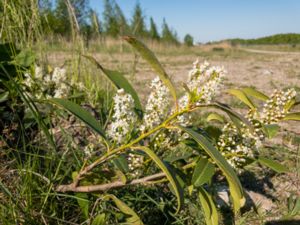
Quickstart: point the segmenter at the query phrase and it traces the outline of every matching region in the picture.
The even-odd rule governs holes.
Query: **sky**
[[[187,33],[191,34],[196,42],[202,42],[216,41],[231,38],[256,38],[281,33],[300,33],[300,0],[139,0],[148,22],[152,15],[159,29],[160,29],[164,17],[171,28],[175,29],[182,40]],[[133,13],[134,6],[138,0],[116,0],[127,18],[130,19]],[[103,0],[90,0],[90,6],[93,8],[102,16],[103,10]]]

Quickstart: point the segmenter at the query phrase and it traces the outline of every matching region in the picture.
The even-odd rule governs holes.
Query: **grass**
[[[121,220],[124,216],[111,202],[99,201],[99,194],[92,194],[84,195],[69,193],[59,193],[55,191],[55,186],[72,180],[71,175],[73,171],[78,171],[84,158],[81,142],[90,141],[97,144],[98,140],[88,129],[76,131],[75,127],[81,124],[61,110],[53,110],[52,106],[36,101],[23,93],[18,83],[12,83],[12,89],[17,93],[9,112],[17,116],[2,130],[7,130],[0,135],[0,146],[2,150],[0,154],[0,220],[2,224],[89,224],[83,209],[88,201],[89,215],[93,219],[98,213],[107,212],[109,224],[117,224],[117,218]],[[36,15],[35,1],[31,0],[26,2],[18,0],[5,5],[5,16],[2,20],[0,32],[3,41],[16,42],[21,49],[29,48],[35,51],[39,65],[65,66],[69,72],[68,77],[83,82],[90,97],[85,96],[99,113],[100,119],[104,124],[106,114],[111,104],[112,92],[113,88],[96,67],[83,58],[82,54],[95,55],[101,63],[107,67],[124,72],[137,89],[142,91],[144,97],[149,93],[147,82],[154,75],[144,61],[139,58],[131,47],[118,39],[95,39],[90,42],[88,48],[83,43],[81,39],[73,39],[69,41],[63,38],[47,36],[41,33],[40,22]],[[169,190],[163,185],[156,188],[138,188],[112,192],[126,202],[140,214],[145,224],[159,224],[163,221],[167,224],[205,224],[197,196],[192,196],[190,202],[186,202],[188,206],[180,215],[170,215],[169,211],[173,208],[175,200],[170,192],[160,190]],[[145,40],[146,44],[154,51],[174,76],[186,80],[184,73],[188,71],[183,65],[190,65],[195,58],[206,59],[211,61],[225,63],[245,61],[255,61],[252,69],[257,70],[263,67],[256,62],[268,63],[270,58],[227,46],[200,46],[190,47],[169,45]],[[263,149],[263,153],[268,157],[272,156],[288,165],[292,170],[291,174],[285,175],[275,175],[257,165],[253,165],[256,180],[263,180],[268,177],[278,184],[285,182],[292,185],[299,184],[300,161],[299,148],[300,139],[297,133],[288,132],[282,137],[282,144]],[[278,190],[270,190],[277,198],[277,208],[271,213],[257,213],[253,208],[236,218],[236,224],[261,224],[276,217],[287,215],[289,211],[286,200],[287,191],[279,187]],[[259,46],[260,49],[282,51],[298,51],[300,46]],[[23,115],[15,112],[25,107],[32,113],[31,124],[28,129],[25,125]],[[236,108],[246,108],[240,101],[232,100],[231,105]],[[287,72],[290,77],[300,73],[296,69],[291,69]],[[231,78],[227,86],[236,87]],[[271,86],[278,87],[277,83],[271,80]],[[224,219],[224,224],[231,222]],[[228,216],[225,210],[223,217]],[[297,192],[296,188],[289,192]],[[6,142],[11,137],[11,143]],[[176,83],[180,87],[180,80]],[[79,103],[83,99],[78,98]]]

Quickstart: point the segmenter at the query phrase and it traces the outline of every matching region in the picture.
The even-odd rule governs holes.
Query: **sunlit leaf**
[[[211,195],[207,192],[206,192],[204,188],[199,188],[199,198],[203,211],[205,219],[207,225],[218,225],[218,214],[217,209],[214,202],[213,201]]]
[[[247,88],[243,88],[242,91],[248,96],[250,96],[260,100],[266,101],[270,98],[261,92],[259,91],[256,90],[256,89],[249,87],[245,87]]]
[[[283,120],[293,120],[300,121],[300,112],[296,112],[294,113],[290,113],[286,114],[286,115]]]
[[[142,107],[137,93],[135,90],[125,77],[124,75],[117,71],[114,71],[104,68],[94,57],[86,55],[83,55],[84,57],[88,59],[96,65],[106,76],[113,84],[116,88],[120,89],[124,89],[125,92],[131,95],[134,100],[135,104],[135,108],[140,111],[138,112],[141,113],[142,111]]]
[[[278,173],[284,173],[289,172],[289,169],[278,162],[274,160],[262,157],[259,157],[258,160],[259,163],[273,170]]]
[[[209,181],[214,174],[215,170],[215,166],[205,158],[201,158],[197,163],[196,168],[195,166],[194,172],[192,178],[192,184],[197,187],[198,187]]]
[[[104,200],[109,200],[107,199],[113,200],[116,205],[120,211],[126,215],[130,216],[130,217],[126,219],[126,224],[135,225],[143,225],[143,223],[139,216],[138,216],[134,210],[133,210],[126,204],[115,196],[111,194],[108,194],[103,197]]]
[[[93,221],[91,225],[104,225],[106,224],[105,217],[105,213],[102,213],[98,215],[93,219]]]
[[[165,84],[169,89],[175,101],[176,102],[177,102],[177,98],[176,91],[173,84],[170,79],[168,75],[154,54],[151,50],[140,41],[137,39],[133,37],[129,36],[125,36],[124,39],[132,46],[133,46],[136,51],[138,51],[143,58],[144,59],[150,64],[154,71],[158,74],[160,78]]]
[[[229,89],[227,92],[232,95],[239,99],[240,100],[252,109],[255,109],[256,108],[254,104],[247,96],[243,91],[236,89]]]
[[[233,204],[235,212],[237,212],[245,203],[245,199],[242,188],[241,184],[235,172],[226,160],[214,146],[202,135],[196,132],[189,128],[183,127],[180,126],[179,128],[190,135],[202,148],[212,159],[222,171],[226,177],[229,184],[229,187],[231,195],[233,200]]]

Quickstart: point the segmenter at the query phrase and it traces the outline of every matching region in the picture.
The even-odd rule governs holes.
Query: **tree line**
[[[137,37],[175,44],[180,44],[177,32],[168,25],[165,19],[163,19],[160,33],[157,25],[151,16],[149,20],[149,26],[147,26],[146,16],[139,2],[138,1],[134,7],[133,13],[131,18],[126,18],[122,10],[115,0],[103,0],[104,6],[102,17],[93,9],[89,5],[88,0],[58,0],[54,1],[50,0],[39,0],[39,9],[43,31],[47,33],[56,34],[66,37],[66,38],[71,37],[73,32],[77,32],[89,39],[100,37],[111,37],[116,38],[125,35],[133,35]],[[193,37],[188,34],[184,38],[184,43],[189,46],[193,46]]]

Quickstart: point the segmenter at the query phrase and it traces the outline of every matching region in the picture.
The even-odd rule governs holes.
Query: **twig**
[[[110,189],[122,187],[127,186],[142,184],[143,185],[151,184],[152,182],[151,181],[161,178],[165,176],[165,173],[161,172],[159,173],[141,178],[135,179],[129,182],[130,183],[125,183],[121,181],[117,181],[110,183],[97,185],[77,186],[73,183],[72,183],[68,185],[59,185],[56,189],[57,192],[83,192],[87,193],[92,192],[102,192],[106,191]]]

